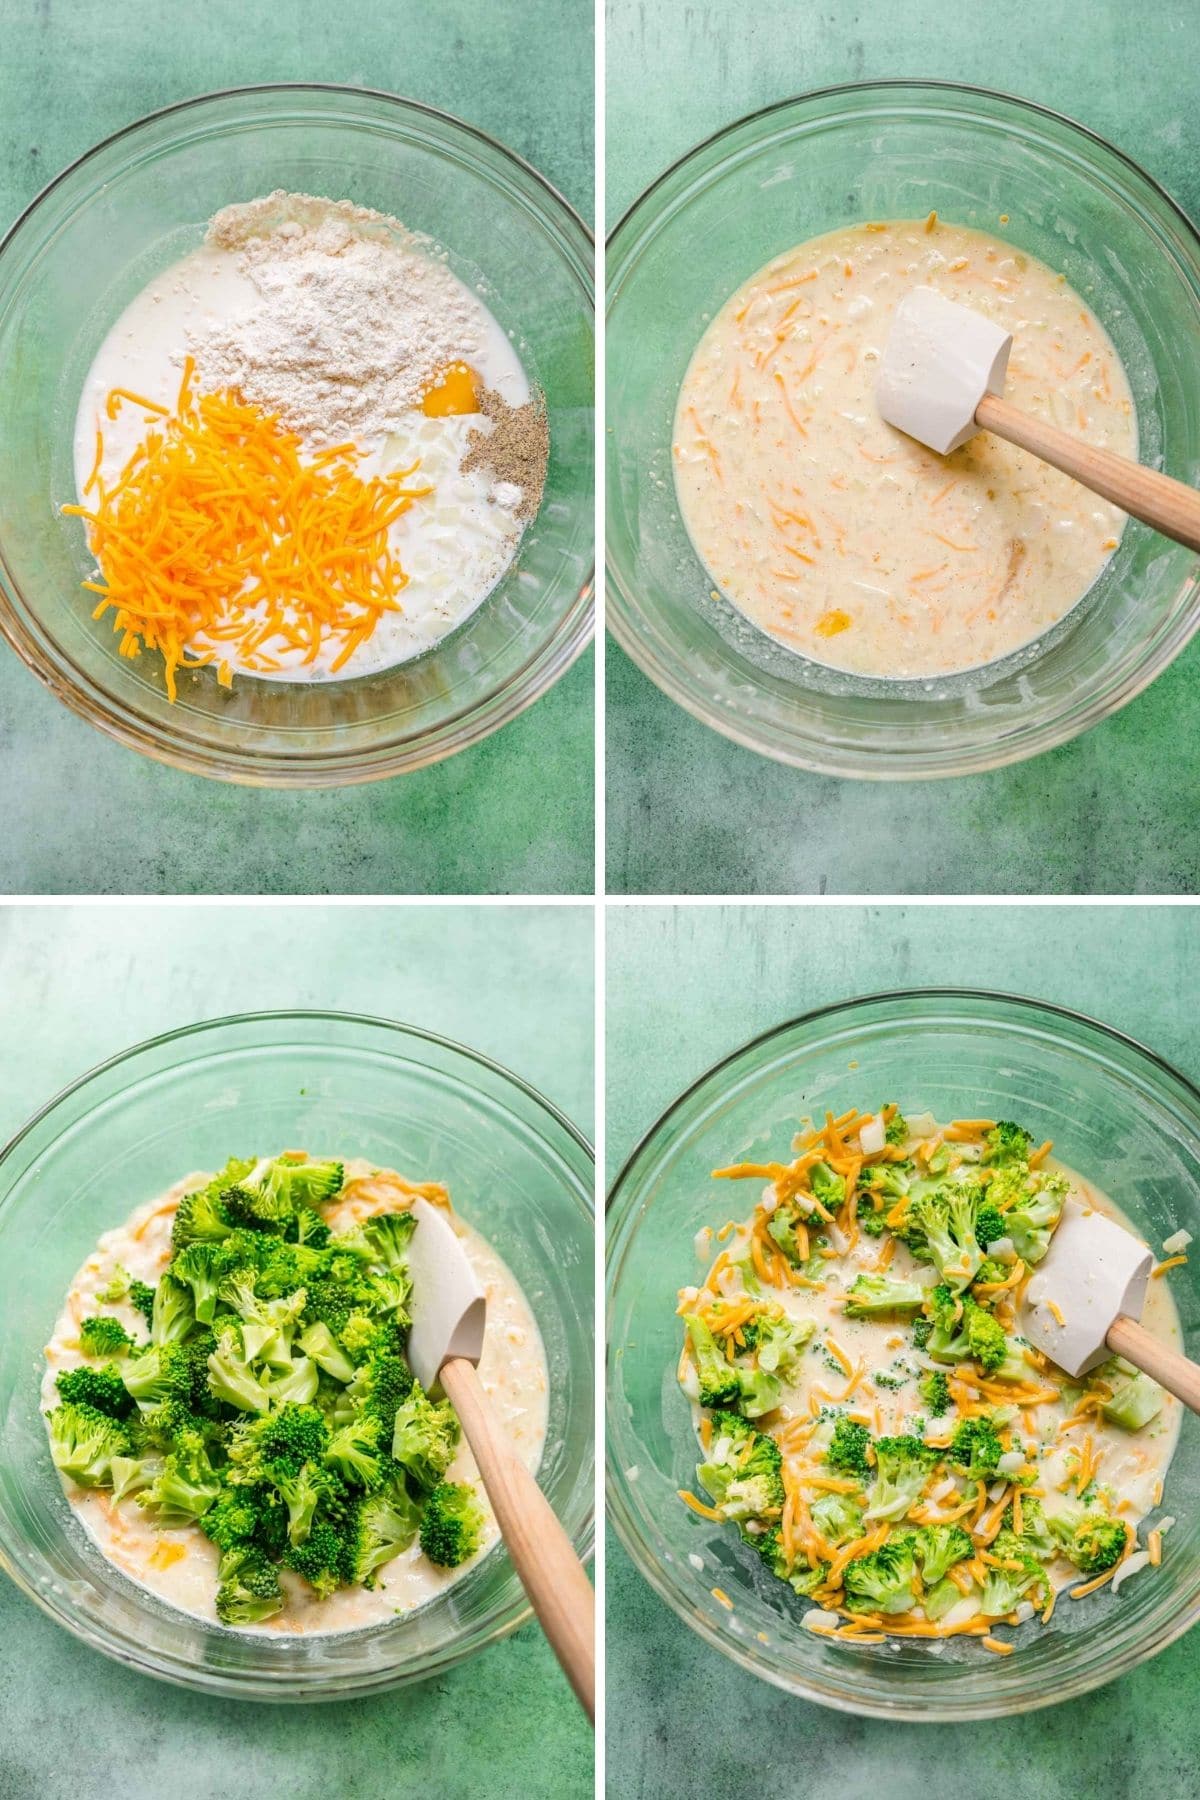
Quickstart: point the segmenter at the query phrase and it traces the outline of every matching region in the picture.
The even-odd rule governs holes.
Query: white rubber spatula
[[[1200,1413],[1200,1367],[1147,1332],[1140,1322],[1154,1257],[1146,1246],[1110,1219],[1068,1200],[1047,1252],[1027,1285],[1019,1324],[1026,1338],[1072,1378],[1084,1374],[1112,1355],[1119,1355],[1158,1382],[1191,1409]]]
[[[1166,475],[1080,441],[1068,433],[1023,412],[1002,397],[1012,336],[986,318],[924,286],[912,289],[898,305],[875,387],[879,414],[888,423],[945,456],[982,429],[990,431],[1056,467],[1133,516],[1193,550],[1200,550],[1200,492]]]
[[[509,1555],[550,1644],[590,1720],[595,1721],[594,1592],[567,1535],[534,1478],[501,1431],[476,1372],[484,1341],[486,1298],[461,1243],[445,1213],[419,1198],[412,1209],[418,1224],[409,1245],[409,1264],[413,1280],[413,1321],[408,1340],[408,1356],[413,1371],[427,1392],[440,1385],[453,1405],[476,1460]]]

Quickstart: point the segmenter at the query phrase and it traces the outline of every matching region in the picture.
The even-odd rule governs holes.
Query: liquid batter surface
[[[994,662],[1034,640],[1062,618],[1093,585],[1119,542],[1125,516],[1059,472],[985,432],[945,459],[883,423],[876,410],[873,388],[895,306],[913,286],[926,285],[1002,324],[1014,337],[1006,393],[1020,408],[1126,457],[1136,455],[1136,419],[1125,372],[1103,327],[1062,277],[1010,244],[932,219],[856,226],[812,240],[773,260],[732,295],[701,338],[681,386],[673,437],[676,490],[684,524],[714,584],[750,621],[790,650],[832,667],[871,678],[920,679],[948,675]]]

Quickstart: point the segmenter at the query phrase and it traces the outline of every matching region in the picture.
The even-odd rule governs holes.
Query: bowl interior
[[[593,1484],[592,1160],[582,1140],[546,1103],[505,1072],[454,1046],[378,1021],[296,1013],[222,1022],[154,1041],[105,1066],[56,1101],[0,1159],[0,1410],[7,1448],[0,1464],[0,1562],[49,1613],[85,1640],[149,1673],[223,1692],[280,1700],[340,1695],[427,1674],[470,1653],[526,1616],[524,1594],[503,1551],[490,1555],[435,1602],[395,1626],[310,1638],[245,1637],[173,1610],[126,1579],[100,1555],[73,1518],[49,1459],[38,1399],[44,1346],[71,1278],[102,1232],[191,1169],[217,1167],[240,1146],[267,1150],[289,1145],[352,1154],[449,1183],[454,1205],[506,1259],[528,1299],[544,1339],[550,1379],[548,1432],[539,1481],[578,1547],[589,1544]]]
[[[580,221],[540,178],[497,145],[456,121],[388,96],[333,89],[283,88],[215,95],[153,116],[96,149],[50,188],[20,222],[0,253],[0,396],[8,423],[0,453],[0,572],[5,630],[43,677],[92,718],[143,749],[208,773],[275,781],[351,779],[433,759],[499,723],[549,684],[587,639],[592,548],[592,329],[590,240]],[[81,522],[57,513],[73,494],[72,442],[79,391],[98,346],[119,313],[152,278],[199,244],[214,211],[280,188],[348,199],[395,216],[439,245],[457,275],[486,301],[546,396],[552,445],[544,503],[504,578],[482,607],[442,643],[409,665],[350,680],[308,686],[248,679],[224,691],[207,668],[187,675],[175,706],[166,700],[158,656],[122,659],[109,621],[93,622],[80,582],[91,569]]]
[[[1046,636],[989,668],[932,682],[884,683],[831,671],[785,650],[719,597],[690,544],[676,505],[670,449],[674,406],[689,359],[708,322],[737,287],[773,256],[819,233],[873,219],[938,216],[998,235],[1062,272],[1107,327],[1129,374],[1136,405],[1141,459],[1194,484],[1200,474],[1200,398],[1190,365],[1200,319],[1200,259],[1195,234],[1165,196],[1123,156],[1069,122],[1018,101],[953,87],[885,83],[807,96],[744,121],[694,151],[640,200],[615,232],[610,246],[607,354],[609,618],[619,642],[667,693],[717,729],[771,756],[828,772],[880,776],[943,775],[1015,760],[1074,734],[1136,692],[1188,638],[1196,623],[1196,558],[1134,521],[1090,595]]]
[[[1111,1679],[1178,1636],[1200,1613],[1200,1525],[1188,1500],[1200,1475],[1200,1432],[1186,1415],[1161,1510],[1178,1520],[1165,1539],[1162,1568],[1079,1603],[1060,1603],[1047,1628],[1034,1623],[1011,1635],[1018,1653],[1002,1660],[961,1639],[930,1649],[899,1643],[859,1651],[814,1637],[799,1624],[803,1608],[730,1530],[701,1519],[678,1502],[676,1490],[693,1486],[697,1453],[688,1407],[674,1376],[682,1337],[675,1313],[677,1287],[699,1278],[691,1241],[696,1230],[748,1211],[728,1185],[711,1181],[710,1170],[737,1159],[788,1159],[799,1116],[896,1100],[904,1110],[928,1109],[938,1117],[1015,1117],[1055,1142],[1055,1154],[1108,1190],[1154,1245],[1182,1226],[1200,1236],[1200,1095],[1148,1054],[1084,1020],[1004,997],[949,994],[884,997],[831,1009],[759,1039],[703,1078],[651,1132],[616,1183],[610,1225],[608,1358],[610,1501],[614,1523],[643,1574],[695,1630],[752,1671],[809,1698],[849,1711],[923,1719],[984,1717],[1051,1704]],[[1172,1278],[1188,1355],[1200,1351],[1200,1300],[1193,1265]],[[729,1612],[711,1594],[715,1586],[735,1600]]]

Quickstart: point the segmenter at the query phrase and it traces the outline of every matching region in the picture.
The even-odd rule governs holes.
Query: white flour
[[[206,238],[212,248],[238,252],[238,267],[256,290],[253,303],[223,318],[209,319],[188,334],[202,389],[236,388],[250,402],[276,414],[312,446],[380,439],[397,431],[447,364],[479,353],[478,314],[456,278],[395,221],[361,207],[281,192],[217,213]]]

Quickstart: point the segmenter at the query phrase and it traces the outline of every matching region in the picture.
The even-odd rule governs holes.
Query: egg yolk
[[[425,394],[422,403],[422,410],[426,416],[437,417],[478,413],[479,381],[474,371],[464,363],[458,362],[450,365],[440,373],[434,385]]]

